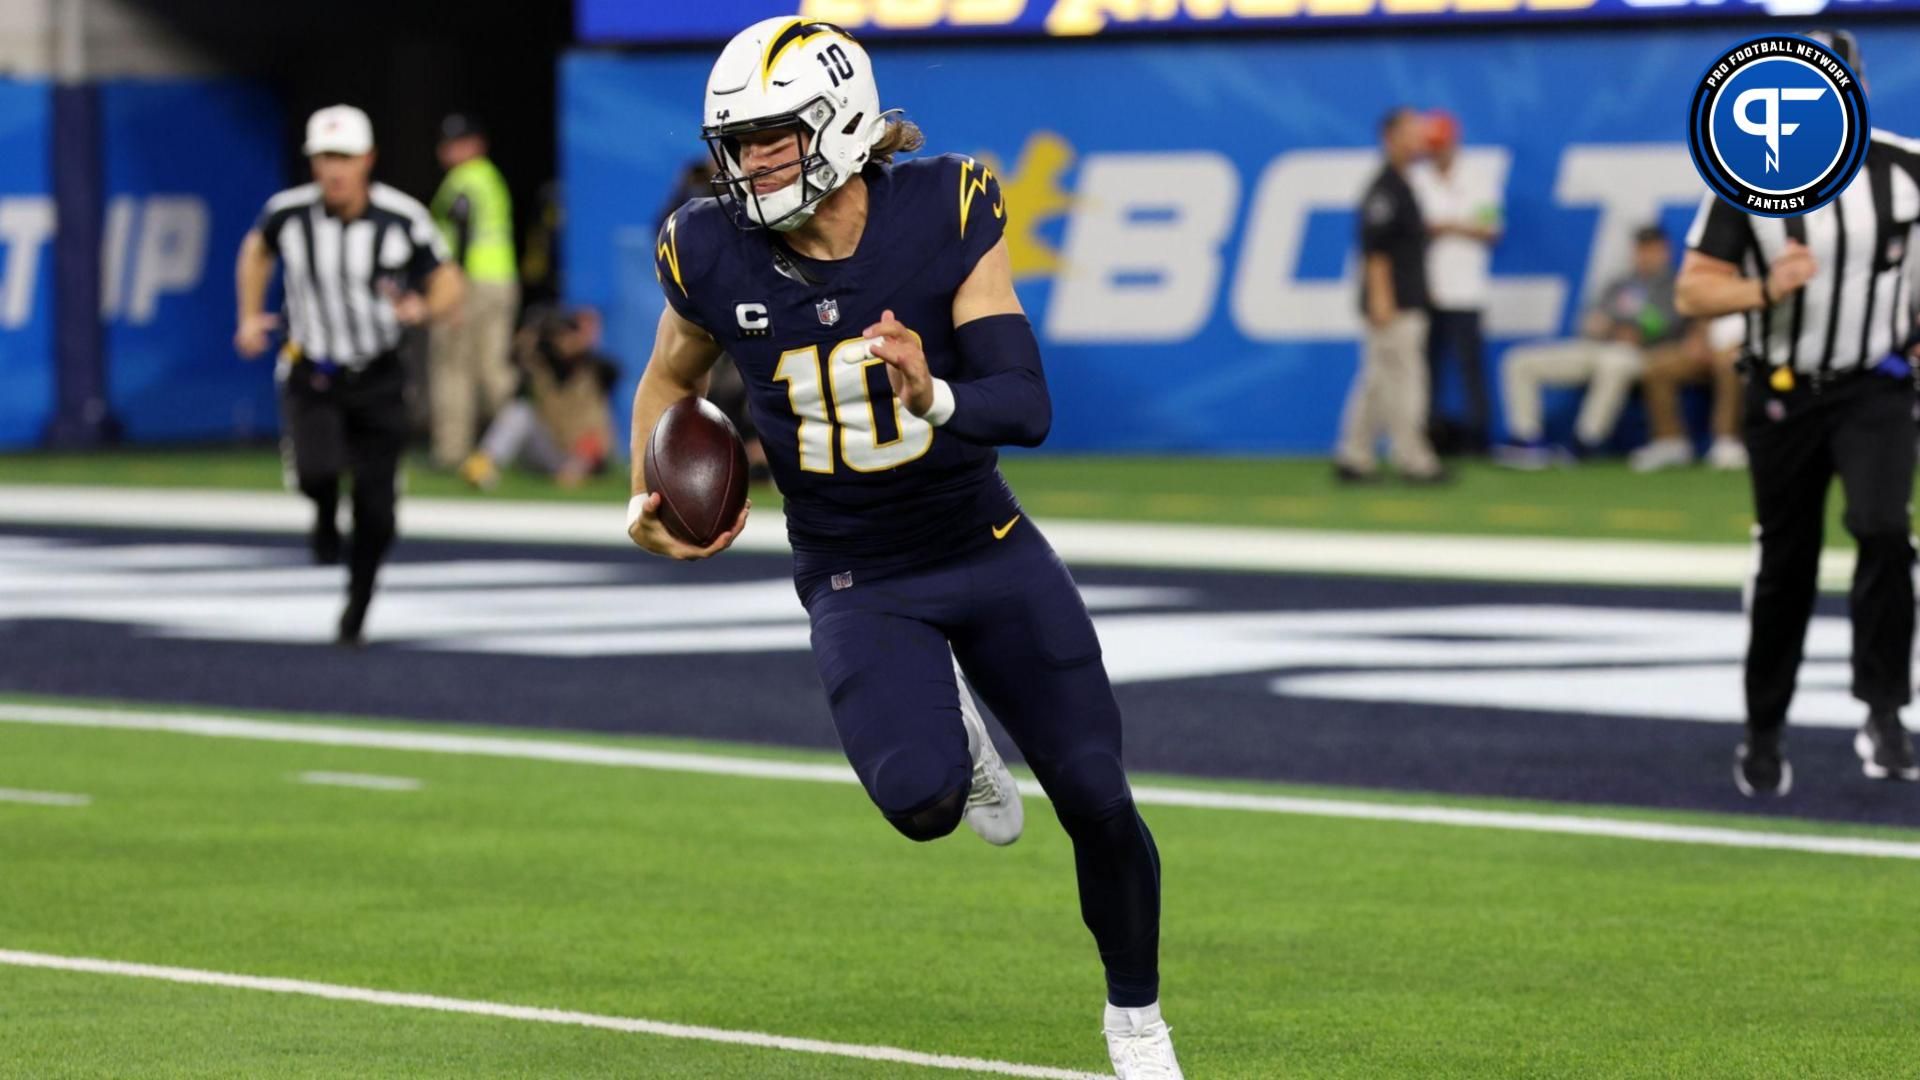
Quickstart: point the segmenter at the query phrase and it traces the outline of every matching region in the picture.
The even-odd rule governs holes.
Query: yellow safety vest
[[[450,170],[433,199],[431,210],[443,234],[470,280],[482,282],[511,282],[518,279],[513,240],[511,202],[507,186],[497,168],[485,157],[474,157]],[[453,218],[455,206],[464,197],[468,209],[463,244],[462,228]]]

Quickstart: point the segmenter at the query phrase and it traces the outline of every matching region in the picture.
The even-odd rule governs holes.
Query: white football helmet
[[[774,17],[754,24],[732,38],[714,65],[706,89],[702,133],[716,164],[715,190],[723,202],[734,201],[752,223],[782,231],[794,230],[810,218],[820,201],[860,172],[887,127],[868,55],[844,30],[828,23],[793,17]],[[753,180],[794,166],[796,161],[781,162],[748,175],[741,166],[738,137],[743,134],[793,126],[802,134],[798,180],[773,192],[755,194]]]

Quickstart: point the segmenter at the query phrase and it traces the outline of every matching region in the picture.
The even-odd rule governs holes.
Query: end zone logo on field
[[[1694,164],[1707,184],[1722,198],[1744,212],[1783,218],[1811,212],[1837,196],[1852,180],[1864,160],[1870,134],[1864,88],[1849,65],[1828,45],[1808,37],[1773,35],[1743,42],[1726,51],[1709,66],[1695,90],[1689,115],[1689,142]]]

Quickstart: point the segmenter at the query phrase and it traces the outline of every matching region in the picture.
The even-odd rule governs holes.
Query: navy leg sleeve
[[[1073,843],[1083,919],[1095,938],[1106,972],[1110,1002],[1121,1007],[1140,1007],[1157,1001],[1160,898],[1159,856],[1150,832],[1137,812],[1121,762],[1121,719],[1102,660],[1095,630],[1066,567],[1038,533],[1025,525],[1026,537],[989,550],[994,557],[976,578],[976,586],[991,593],[953,643],[966,675],[1011,736],[1053,801],[1057,816]]]

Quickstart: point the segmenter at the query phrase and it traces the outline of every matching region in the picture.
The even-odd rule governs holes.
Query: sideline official
[[[1446,478],[1427,436],[1429,390],[1426,351],[1428,325],[1427,226],[1405,173],[1426,147],[1424,122],[1410,109],[1401,106],[1388,113],[1379,130],[1386,162],[1362,197],[1359,240],[1363,258],[1361,305],[1367,328],[1361,360],[1347,398],[1334,457],[1335,477],[1345,483],[1366,482],[1376,478],[1376,444],[1384,432],[1393,464],[1407,482],[1432,483]]]
[[[429,388],[433,461],[445,470],[460,466],[475,449],[476,411],[491,419],[513,396],[518,380],[510,355],[520,299],[510,196],[505,180],[488,156],[487,132],[473,119],[457,113],[444,119],[437,153],[446,175],[431,204],[431,212],[468,284],[458,317],[434,328],[429,345]]]
[[[272,196],[242,243],[237,265],[238,323],[234,345],[249,360],[265,351],[281,319],[263,306],[276,261],[282,262],[288,330],[275,372],[279,386],[288,473],[317,510],[310,541],[316,563],[338,563],[342,547],[337,518],[341,473],[352,473],[353,532],[348,550],[348,601],[338,623],[338,643],[359,647],[378,569],[394,537],[397,473],[409,430],[402,366],[395,353],[405,327],[443,316],[459,305],[464,284],[424,206],[385,184],[369,182],[375,157],[372,127],[364,111],[340,104],[319,111],[308,122],[305,149],[315,181]]]
[[[1759,566],[1747,596],[1751,631],[1745,666],[1747,734],[1736,755],[1735,782],[1744,794],[1786,794],[1793,780],[1781,741],[1816,593],[1828,488],[1837,474],[1845,496],[1845,524],[1859,546],[1850,599],[1852,626],[1852,692],[1869,710],[1854,745],[1869,778],[1920,780],[1899,710],[1910,701],[1915,598],[1909,509],[1915,475],[1915,302],[1908,270],[1920,208],[1920,144],[1874,129],[1863,167],[1840,196],[1811,214],[1786,218],[1751,216],[1709,194],[1694,219],[1676,292],[1680,314],[1698,317],[1747,312],[1745,430],[1755,503]],[[1846,32],[1817,32],[1855,71],[1863,72],[1857,44]]]

